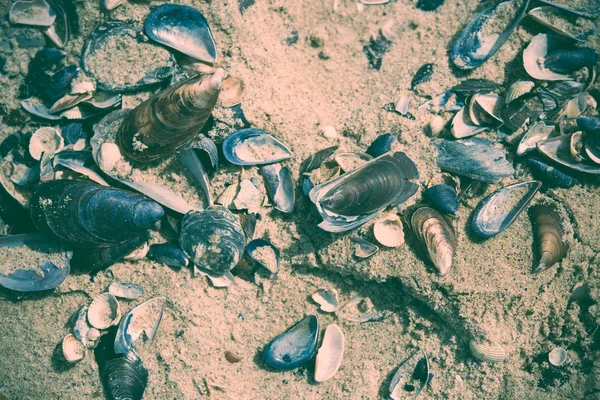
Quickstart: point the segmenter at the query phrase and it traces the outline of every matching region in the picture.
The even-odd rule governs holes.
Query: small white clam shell
[[[505,103],[508,104],[518,98],[530,92],[534,88],[535,84],[533,81],[517,81],[512,84],[509,88],[506,93],[505,99]]]
[[[345,340],[344,335],[340,327],[335,324],[330,324],[326,329],[321,346],[316,357],[315,372],[314,378],[316,382],[325,382],[334,376],[337,372],[342,362],[345,344]]]
[[[351,240],[355,245],[355,256],[359,258],[364,259],[369,257],[375,254],[379,249],[377,246],[359,237],[352,237]]]
[[[338,309],[339,303],[337,293],[335,290],[324,289],[320,289],[312,294],[312,298],[316,303],[320,305],[320,309],[325,312],[334,312]]]
[[[232,76],[228,76],[221,84],[221,91],[219,95],[218,101],[221,106],[226,107],[232,107],[238,104],[240,104],[246,93],[246,89],[245,84],[243,80],[237,77]]]
[[[36,160],[40,160],[43,153],[50,154],[48,155],[54,154],[64,146],[64,141],[57,129],[50,127],[42,127],[35,132],[30,139],[29,148],[30,155]]]
[[[384,246],[389,247],[398,247],[404,243],[404,232],[401,220],[397,214],[391,214],[375,222],[373,226],[373,232],[377,241]]]
[[[121,151],[117,144],[108,142],[102,144],[98,152],[97,157],[98,166],[104,171],[109,171],[113,169],[117,164],[122,157]]]
[[[100,330],[107,329],[112,326],[118,324],[121,316],[120,311],[119,304],[115,296],[109,293],[102,293],[91,302],[88,311],[88,321],[91,326]]]
[[[69,334],[62,340],[62,348],[63,356],[66,361],[70,363],[74,363],[80,361],[84,359],[86,354],[86,348],[81,341],[79,341],[73,334]]]
[[[555,348],[548,354],[548,358],[550,363],[555,366],[561,366],[566,362],[567,358],[567,352],[564,348],[558,347],[556,348]]]
[[[507,357],[505,350],[499,345],[495,343],[478,342],[472,339],[469,344],[470,349],[473,356],[479,360],[485,362],[494,363],[504,361]]]

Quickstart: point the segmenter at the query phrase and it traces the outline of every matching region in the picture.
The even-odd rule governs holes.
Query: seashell
[[[211,283],[212,286],[216,288],[226,288],[231,286],[234,282],[234,277],[230,272],[226,272],[221,275],[217,275],[210,272],[194,266],[194,277],[199,275],[207,277]]]
[[[306,174],[318,168],[337,151],[339,146],[332,146],[321,150],[311,155],[302,162],[299,169],[301,175]]]
[[[264,199],[264,195],[249,179],[245,179],[240,182],[240,188],[236,197],[233,202],[233,208],[237,210],[249,210],[253,211],[258,210],[261,206]]]
[[[85,107],[84,104],[81,104],[61,112],[60,116],[68,120],[86,120],[100,115],[102,112],[101,110],[97,110],[89,107]]]
[[[60,166],[82,175],[91,180],[103,186],[110,186],[99,173],[98,167],[96,165],[90,151],[82,151],[68,150],[66,151],[62,151],[54,155],[52,159],[52,166],[56,169]]]
[[[562,219],[556,206],[552,204],[536,204],[529,209],[529,214],[533,228],[534,238],[534,264],[533,273],[538,272],[551,267],[562,259],[566,254],[568,246],[564,239],[565,235]]]
[[[344,319],[349,321],[362,323],[374,321],[379,321],[384,319],[384,314],[374,308],[372,302],[368,297],[360,296],[356,296],[339,309],[339,315]]]
[[[418,0],[416,7],[421,10],[426,12],[433,11],[437,10],[444,2],[444,0]]]
[[[72,145],[76,143],[81,139],[85,139],[87,135],[84,131],[81,123],[69,123],[61,128],[61,136],[63,137],[65,145]]]
[[[339,153],[334,156],[335,160],[340,167],[342,171],[347,172],[351,171],[363,165],[368,161],[372,160],[372,157],[366,154],[354,153]]]
[[[366,150],[366,154],[374,158],[378,157],[390,151],[393,143],[397,139],[390,133],[385,133],[385,134],[378,136],[370,145]]]
[[[55,121],[62,119],[62,116],[57,116],[50,113],[48,108],[42,105],[35,104],[29,101],[24,100],[21,103],[22,106],[26,111],[35,116],[46,120]]]
[[[320,289],[315,292],[311,296],[313,300],[320,306],[320,310],[330,313],[336,311],[339,305],[337,292],[334,290],[324,289]]]
[[[548,355],[548,359],[550,363],[551,364],[557,367],[564,365],[567,359],[567,352],[564,348],[560,347],[555,347]]]
[[[424,193],[424,197],[432,204],[432,206],[442,212],[454,215],[458,210],[459,204],[456,189],[446,184],[438,184],[428,188]]]
[[[600,117],[596,116],[586,116],[577,118],[577,126],[584,132],[588,135],[588,139],[591,140],[596,141],[600,139]]]
[[[223,152],[225,157],[231,164],[238,165],[258,165],[276,163],[290,158],[292,155],[291,151],[281,142],[267,133],[261,130],[253,128],[249,128],[240,130],[226,137],[223,143]]]
[[[213,64],[217,62],[217,54],[216,45],[210,28],[204,15],[195,9],[187,6],[174,4],[164,4],[152,10],[144,22],[144,31],[149,38],[157,42],[174,49],[195,59],[205,62]]]
[[[313,188],[309,194],[311,200],[316,206],[321,216],[324,220],[318,227],[331,232],[342,232],[359,226],[375,217],[377,213],[387,207],[401,204],[414,195],[418,189],[417,185],[409,180],[419,178],[416,166],[412,160],[402,152],[396,152],[383,155],[346,174]]]
[[[529,158],[527,163],[534,177],[535,178],[543,182],[548,188],[569,188],[575,186],[578,182],[576,179],[553,167],[535,158]]]
[[[403,116],[408,116],[409,114],[410,105],[411,101],[407,96],[401,96],[399,100],[394,104],[393,105],[394,109],[392,110]],[[387,150],[380,154],[380,155],[388,151],[390,150]]]
[[[70,65],[63,68],[51,76],[49,83],[44,86],[44,94],[50,101],[55,102],[70,92],[71,84],[77,77],[80,71],[78,66],[74,65]]]
[[[202,189],[204,195],[209,206],[213,204],[213,200],[210,185],[210,181],[207,173],[201,160],[193,147],[178,153],[178,158],[185,167],[191,174]]]
[[[423,391],[433,376],[429,371],[430,367],[427,355],[422,350],[417,350],[399,365],[396,372],[392,378],[389,388],[390,398],[396,400],[404,399],[408,397],[416,397]]]
[[[244,214],[239,215],[241,224],[245,234],[247,240],[253,240],[254,234],[256,227],[258,214],[254,213]]]
[[[246,89],[245,84],[243,80],[237,77],[232,76],[228,76],[223,82],[221,86],[221,91],[218,102],[221,106],[229,108],[234,106],[240,104],[246,93]]]
[[[541,2],[569,12],[575,14],[589,17],[593,17],[600,14],[600,7],[596,1],[592,1],[574,2],[571,0],[540,0]]]
[[[294,190],[294,184],[290,169],[287,167],[283,167],[279,164],[261,166],[261,172],[265,180],[267,190],[276,209],[285,213],[292,213],[294,210],[295,195]]]
[[[232,363],[232,364],[241,362],[243,359],[243,357],[237,354],[230,351],[225,351],[224,355],[226,360],[230,363]]]
[[[280,251],[269,241],[262,239],[255,239],[250,241],[246,247],[246,254],[253,260],[261,266],[271,272],[272,277],[278,272],[280,259]]]
[[[342,362],[345,344],[344,334],[338,325],[334,324],[329,324],[326,329],[324,336],[316,357],[314,378],[316,382],[322,383],[332,378],[337,372]]]
[[[78,94],[74,95],[70,94],[67,94],[58,100],[53,104],[49,110],[50,113],[57,113],[74,107],[80,103],[84,101],[88,100],[92,98],[92,93],[84,93],[82,94]]]
[[[572,170],[583,173],[595,175],[600,175],[600,166],[585,161],[577,162],[571,157],[570,149],[571,135],[564,135],[545,140],[537,143],[537,149],[549,159],[558,164]]]
[[[459,84],[452,87],[451,92],[463,94],[465,96],[466,96],[481,92],[490,92],[496,90],[502,85],[489,79],[481,78],[470,78],[462,81]]]
[[[504,361],[507,357],[505,350],[499,345],[495,343],[478,342],[472,339],[469,343],[469,347],[472,355],[477,359],[484,362],[493,363],[500,362]]]
[[[123,259],[141,246],[147,241],[149,237],[148,232],[138,237],[126,242],[108,247],[90,248],[75,248],[71,264],[73,269],[78,271],[92,274],[108,267]]]
[[[411,82],[410,89],[413,90],[417,89],[421,85],[425,84],[431,81],[433,75],[434,69],[434,64],[430,63],[431,64],[425,64],[420,67],[415,74]]]
[[[245,247],[245,237],[241,226],[236,216],[222,206],[212,206],[201,212],[192,211],[183,216],[179,242],[185,253],[196,266],[207,270],[215,274],[221,274],[230,270],[240,261]]]
[[[90,305],[87,313],[88,321],[91,326],[100,330],[107,329],[114,325],[118,325],[121,316],[119,304],[115,296],[109,293],[102,293],[94,299]]]
[[[509,185],[497,190],[481,201],[475,210],[473,216],[471,223],[471,228],[476,235],[482,238],[489,238],[495,236],[503,231],[511,225],[518,217],[531,201],[541,186],[541,182],[537,181],[530,181]]]
[[[168,242],[167,243],[155,244],[151,245],[149,253],[151,257],[157,261],[157,262],[165,264],[171,267],[177,268],[186,267],[189,263],[189,259],[183,251],[180,246],[174,243]]]
[[[127,3],[127,0],[103,0],[103,6],[105,10],[110,11],[114,9],[123,4]]]
[[[202,164],[208,173],[213,173],[215,174],[219,172],[219,158],[218,149],[214,142],[209,138],[203,135],[200,135],[191,143],[189,148],[194,150],[194,151],[202,163]]]
[[[95,84],[89,81],[81,81],[79,82],[72,82],[71,86],[71,90],[70,94],[74,95],[87,93],[91,93],[95,91]]]
[[[390,2],[392,0],[360,0],[360,4],[361,3],[365,5],[382,5]]]
[[[69,363],[75,363],[80,361],[84,359],[86,354],[86,348],[83,343],[79,340],[72,334],[68,334],[62,341],[62,351],[64,359]]]
[[[142,162],[147,162],[170,154],[186,145],[197,136],[198,132],[207,121],[218,98],[221,83],[227,73],[223,70],[218,68],[214,75],[205,75],[192,78],[175,85],[153,96],[136,107],[127,117],[123,123],[117,135],[118,144],[125,155],[134,160]]]
[[[296,324],[285,332],[274,338],[265,348],[263,352],[265,361],[270,367],[281,370],[285,370],[292,369],[307,363],[316,353],[319,330],[319,320],[317,314],[310,314]]]
[[[115,333],[112,332],[102,336],[100,341],[94,352],[105,394],[108,400],[118,400],[122,399],[137,400],[141,400],[148,382],[148,373],[138,355],[132,350],[124,354],[115,354],[114,349]]]
[[[412,230],[421,246],[424,248],[440,275],[445,275],[450,269],[455,251],[456,247],[456,241],[454,232],[442,215],[435,210],[426,206],[422,206],[413,213],[411,219],[411,224]]]
[[[132,348],[134,342],[144,333],[147,340],[152,341],[156,335],[161,321],[166,300],[164,297],[155,297],[137,306],[124,315],[119,324],[114,343],[114,350],[116,354],[127,354]]]
[[[582,153],[584,153],[583,132],[579,131],[572,134],[570,140],[570,153],[574,160],[580,163],[583,159]]]
[[[44,30],[45,35],[59,48],[64,48],[69,41],[72,28],[72,25],[76,26],[76,30],[78,30],[78,23],[73,21],[77,20],[78,17],[73,6],[67,7],[63,0],[47,0],[50,5],[57,15],[53,24]]]
[[[81,306],[74,314],[71,319],[71,328],[76,339],[77,339],[87,348],[95,348],[97,345],[100,337],[100,333],[97,329],[90,326],[87,321],[87,316],[88,306]]]
[[[596,33],[595,27],[592,21],[578,17],[553,6],[543,6],[531,9],[528,14],[532,19],[559,34],[577,41],[583,42],[587,41],[588,37]]]
[[[91,99],[84,101],[84,103],[90,105],[94,108],[104,110],[118,105],[122,103],[122,95],[118,94],[100,91],[95,91]]]
[[[454,117],[452,121],[452,125],[451,132],[453,137],[457,139],[470,137],[486,131],[490,129],[488,127],[480,126],[475,125],[471,120],[469,113],[467,113],[465,108],[462,108]]]
[[[549,138],[555,130],[555,125],[549,125],[542,121],[540,121],[531,127],[523,136],[517,148],[516,153],[519,157],[535,150],[537,143]]]
[[[44,127],[37,130],[31,137],[29,145],[29,152],[33,159],[40,160],[43,153],[49,154],[53,154],[60,150],[65,145],[62,137],[56,129],[51,127]]]
[[[508,89],[506,93],[505,100],[505,104],[508,104],[520,97],[526,94],[531,92],[535,86],[535,83],[531,81],[517,81],[512,84]]]
[[[115,281],[108,286],[108,292],[117,298],[121,298],[131,300],[141,297],[144,293],[143,287],[139,284],[130,282],[119,282]]]
[[[377,220],[373,226],[373,231],[375,239],[384,246],[393,248],[404,244],[404,232],[400,218],[395,214],[390,214],[384,218]]]
[[[511,176],[515,173],[512,166],[506,159],[503,150],[493,145],[493,142],[484,139],[472,138],[474,139],[452,141],[441,139],[434,140],[438,153],[437,163],[440,169],[483,182],[490,183],[495,183],[505,177]]]
[[[482,126],[496,126],[502,124],[503,122],[499,115],[505,103],[504,97],[498,95],[493,93],[481,94],[483,93],[476,93],[471,98],[469,109],[469,118],[475,125]]]
[[[589,140],[586,144],[585,149],[585,153],[588,158],[594,163],[598,165],[600,165],[600,149],[596,145],[591,143]]]
[[[149,245],[146,241],[144,244],[124,257],[124,260],[129,261],[138,261],[144,259],[149,251]]]
[[[586,111],[590,106],[590,101],[588,100],[592,97],[587,93],[583,93],[576,97],[569,100],[566,105],[564,109],[564,113],[565,117],[569,119],[573,119],[578,117]]]
[[[546,68],[544,60],[548,54],[556,45],[557,38],[548,34],[539,34],[534,36],[529,44],[523,52],[523,61],[526,72],[534,79],[550,81],[563,80],[568,80],[572,78],[567,75],[555,72],[554,72]]]
[[[551,51],[544,57],[544,66],[545,68],[560,74],[569,74],[580,70],[585,67],[592,69],[598,60],[598,56],[594,49],[586,48],[578,48],[576,49],[559,49]]]
[[[324,127],[323,125],[322,131],[323,137],[330,139],[337,137],[337,132],[335,128],[333,126],[329,125],[325,125]]]
[[[355,256],[359,258],[364,259],[369,257],[375,254],[379,249],[377,246],[359,237],[352,237],[351,240],[355,245]]]
[[[66,278],[70,271],[70,260],[72,253],[68,252],[58,243],[46,235],[35,233],[8,235],[0,237],[0,253],[4,259],[14,260],[15,264],[11,266],[14,271],[0,274],[0,286],[10,290],[21,292],[30,292],[48,290],[58,287]],[[33,266],[28,259],[21,260],[23,251],[29,251],[37,259]]]
[[[45,0],[18,0],[13,3],[9,12],[9,19],[11,23],[18,24],[38,26],[47,27],[51,26],[54,22],[56,18],[56,13]]]
[[[33,194],[30,203],[32,220],[40,230],[51,234],[66,242],[83,247],[107,247],[129,241],[142,235],[158,221],[163,217],[164,211],[158,204],[139,195],[122,190],[76,181],[51,181],[40,185]]]
[[[232,208],[234,199],[237,195],[240,186],[238,182],[235,182],[224,190],[217,200],[217,204],[223,205],[228,208]]]
[[[99,166],[101,170],[105,171],[109,171],[113,169],[122,158],[121,152],[118,146],[114,143],[106,142],[101,145],[98,153],[96,157]]]
[[[459,35],[453,46],[451,54],[451,59],[454,65],[459,68],[465,70],[477,68],[485,62],[495,54],[511,35],[522,19],[529,5],[529,0],[523,1],[519,8],[519,1],[515,0],[508,0],[485,9],[474,17]]]
[[[453,111],[459,111],[465,105],[457,100],[457,95],[451,91],[447,91],[427,101],[419,106],[418,109],[432,112],[437,113],[444,111],[450,112]]]

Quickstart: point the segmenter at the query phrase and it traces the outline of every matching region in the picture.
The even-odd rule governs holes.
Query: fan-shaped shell
[[[114,325],[118,324],[121,317],[120,308],[116,297],[109,293],[102,293],[93,300],[89,307],[87,314],[90,325],[100,330],[107,329]]]
[[[122,156],[121,152],[118,146],[114,143],[106,142],[101,145],[98,153],[96,157],[98,165],[102,171],[111,171],[117,164],[119,160],[121,160]]]
[[[244,81],[240,78],[232,76],[228,76],[223,82],[221,86],[221,92],[219,96],[219,104],[224,107],[232,107],[238,104],[240,104],[246,93],[246,89]]]
[[[131,349],[135,341],[143,334],[151,342],[156,335],[160,324],[166,299],[163,297],[156,297],[145,302],[137,306],[124,315],[119,324],[118,330],[116,334],[114,345],[114,350],[116,354],[127,354]]]
[[[318,351],[316,358],[314,380],[319,383],[324,382],[332,378],[337,372],[342,362],[345,344],[344,334],[339,326],[335,324],[331,324],[327,326],[322,342],[321,346]]]
[[[390,214],[384,218],[377,220],[373,226],[373,234],[377,241],[384,246],[389,247],[398,247],[404,243],[404,232],[401,220],[397,214]]]
[[[40,160],[42,154],[52,155],[61,149],[64,145],[63,139],[59,132],[54,128],[50,127],[44,127],[37,130],[31,137],[29,145],[29,151],[31,156],[36,160]]]
[[[426,252],[441,276],[450,271],[456,246],[456,240],[453,230],[440,213],[433,209],[428,207],[420,207],[412,214],[411,221],[411,227],[417,239]]]
[[[529,209],[529,214],[532,225],[534,237],[534,265],[533,272],[538,272],[551,267],[562,259],[567,254],[568,245],[565,241],[565,231],[563,227],[563,222],[558,209],[555,204],[536,204]]]
[[[490,363],[494,363],[504,361],[507,357],[505,350],[499,345],[495,343],[480,342],[475,340],[471,340],[469,344],[470,349],[473,356],[479,360]]]
[[[239,130],[228,136],[223,143],[223,153],[226,159],[231,163],[235,165],[258,165],[276,163],[290,158],[292,155],[291,151],[281,142],[269,134],[259,129],[251,128]]]
[[[317,314],[310,314],[292,327],[272,340],[265,348],[263,352],[265,362],[270,366],[276,369],[291,369],[307,363],[314,355],[316,351],[319,332],[319,320]]]
[[[514,100],[532,91],[536,84],[532,81],[518,81],[511,84],[506,93],[505,99],[505,103],[508,104]]]
[[[62,340],[62,348],[63,356],[66,362],[73,363],[80,361],[84,359],[86,354],[86,348],[83,343],[76,338],[73,334],[69,334]]]

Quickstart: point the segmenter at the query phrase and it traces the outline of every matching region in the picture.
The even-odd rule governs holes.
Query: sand
[[[312,204],[297,191],[296,210],[290,215],[261,207],[255,237],[269,239],[282,253],[277,279],[258,285],[237,276],[229,289],[214,289],[204,277],[193,278],[191,269],[174,270],[153,261],[121,262],[94,277],[73,274],[54,292],[19,296],[0,290],[0,350],[0,399],[90,399],[103,397],[96,364],[91,355],[71,368],[58,361],[57,347],[68,332],[68,320],[81,304],[87,304],[114,280],[139,283],[145,288],[142,299],[120,301],[123,312],[157,295],[167,299],[162,322],[154,341],[137,345],[150,376],[145,399],[258,399],[371,399],[385,396],[396,366],[419,347],[428,354],[434,377],[421,399],[600,399],[600,364],[598,354],[600,234],[598,184],[589,183],[569,189],[544,189],[535,200],[557,201],[572,226],[569,253],[558,266],[532,276],[532,227],[526,212],[505,232],[483,243],[469,233],[470,216],[480,200],[503,185],[532,178],[522,167],[517,178],[508,178],[464,200],[452,224],[457,234],[457,252],[450,273],[440,278],[409,236],[399,248],[383,248],[366,260],[356,259],[350,238],[357,235],[373,242],[372,222],[346,234],[328,234],[315,226],[321,221]],[[423,184],[438,174],[435,149],[425,128],[434,115],[416,106],[467,78],[487,78],[506,85],[526,77],[520,56],[526,43],[544,29],[527,18],[494,58],[468,75],[450,66],[448,52],[454,37],[480,7],[479,0],[447,1],[435,13],[415,9],[416,1],[405,0],[359,9],[353,1],[256,2],[241,16],[236,3],[190,1],[181,1],[202,11],[212,27],[222,66],[247,84],[242,107],[251,126],[268,131],[289,147],[294,157],[286,162],[297,181],[300,162],[316,151],[336,144],[344,152],[363,152],[378,135],[389,132],[398,139],[393,149],[403,151],[416,162]],[[309,297],[319,288],[337,290],[342,305],[359,295],[367,297],[384,319],[361,323],[319,312],[322,328],[335,321],[346,335],[346,351],[338,374],[323,384],[313,382],[314,363],[288,372],[273,372],[262,361],[261,350],[270,340],[319,307]],[[43,42],[42,33],[30,28],[15,28],[5,20],[0,24],[0,58],[5,63],[0,78],[1,138],[18,131],[29,133],[49,124],[33,120],[20,108],[18,94],[30,60]],[[77,63],[85,37],[99,22],[114,19],[141,23],[151,7],[161,3],[127,3],[108,14],[100,11],[99,1],[77,2],[81,34],[67,44],[68,62]],[[371,69],[362,48],[392,19],[398,35],[383,56],[380,70]],[[485,337],[501,344],[509,354],[507,361],[492,365],[473,360],[468,349],[469,337]],[[224,165],[211,184],[215,197],[234,181],[260,176],[258,169]],[[214,115],[225,122],[209,134],[218,142],[233,130],[232,111],[217,107]],[[415,72],[424,64],[434,63],[431,81],[419,86],[419,96],[409,90]],[[564,369],[551,369],[546,354],[558,345],[567,349],[569,359]],[[404,95],[411,99],[413,120],[383,109]],[[397,211],[403,220],[421,199],[421,191]],[[160,234],[153,234],[152,244],[177,237],[166,225]],[[145,93],[127,96],[124,100],[130,108],[149,96]],[[588,287],[584,298],[570,299],[574,286]],[[338,136],[328,139],[321,134],[325,125],[334,127]],[[242,361],[232,364],[226,352],[234,353]],[[12,2],[0,0],[4,16]],[[496,140],[495,131],[480,136]],[[600,49],[597,36],[589,45]],[[439,114],[448,122],[452,113]],[[447,128],[439,135],[450,138]],[[25,42],[39,46],[23,48]]]

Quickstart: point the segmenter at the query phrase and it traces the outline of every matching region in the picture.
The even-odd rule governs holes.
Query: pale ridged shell
[[[325,331],[321,346],[317,353],[315,367],[315,374],[314,378],[316,382],[325,382],[334,376],[337,372],[342,362],[345,344],[344,334],[338,325],[334,324],[330,324]]]
[[[239,184],[236,182],[225,189],[219,197],[216,202],[216,203],[224,206],[228,208],[233,207],[233,202],[238,192],[239,188]]]
[[[413,214],[411,218],[411,226],[414,233],[420,243],[427,252],[430,259],[441,275],[445,275],[449,271],[451,267],[456,246],[456,240],[453,230],[440,213],[433,209],[428,207],[419,207]]]
[[[517,81],[512,84],[506,92],[505,103],[507,104],[527,93],[531,92],[535,85],[535,83],[531,81]]]
[[[118,298],[120,298],[132,300],[141,297],[144,293],[143,287],[140,284],[128,282],[114,282],[110,284],[108,289],[109,293]]]
[[[404,232],[401,220],[398,215],[392,214],[375,222],[373,226],[373,232],[377,241],[384,246],[389,247],[398,247],[404,243]]]
[[[115,296],[109,293],[102,293],[93,300],[88,310],[88,321],[90,325],[100,330],[107,329],[112,326],[118,324],[121,316],[120,311],[119,304]]]
[[[74,363],[80,361],[84,359],[86,354],[86,348],[81,341],[79,341],[73,334],[69,334],[62,340],[62,348],[63,356],[66,361],[70,363]]]
[[[32,158],[36,160],[40,160],[43,153],[51,155],[55,153],[64,146],[64,140],[57,129],[50,127],[44,127],[37,130],[31,137],[29,145],[29,152]]]
[[[505,351],[500,345],[493,343],[484,343],[471,340],[469,344],[470,350],[473,356],[479,360],[490,363],[502,362],[508,357]]]
[[[320,289],[312,294],[312,298],[316,303],[320,305],[320,309],[325,312],[335,312],[339,305],[338,296],[335,290],[324,289]]]
[[[111,171],[117,164],[122,158],[121,152],[118,146],[114,143],[107,142],[102,144],[99,150],[96,158],[98,165],[102,171]]]

